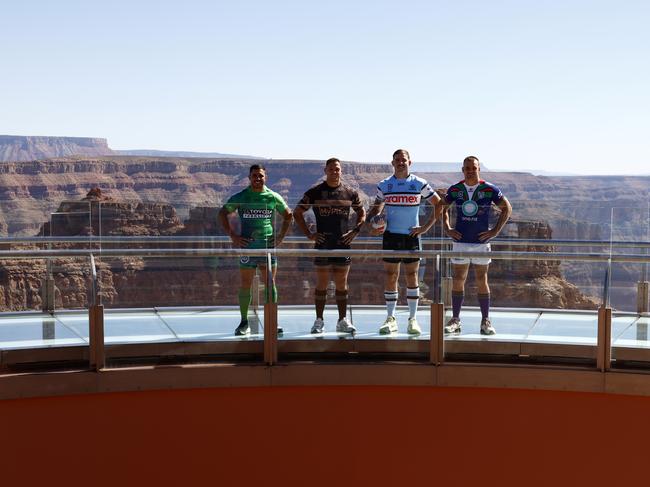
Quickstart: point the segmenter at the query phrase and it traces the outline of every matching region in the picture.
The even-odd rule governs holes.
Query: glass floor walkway
[[[586,312],[549,310],[491,310],[491,318],[498,334],[487,337],[479,334],[480,312],[475,308],[464,308],[461,314],[463,325],[462,333],[445,337],[445,353],[585,358],[594,358],[596,353],[597,315],[595,311]],[[233,332],[239,321],[239,311],[235,307],[211,308],[104,310],[105,343],[109,357],[111,348],[117,349],[131,346],[130,356],[165,354],[163,345],[167,344],[178,353],[180,344],[204,344],[203,353],[251,353],[261,350],[252,345],[263,345],[263,322],[256,328],[252,318],[253,333],[246,337],[235,337]],[[398,308],[397,317],[400,332],[388,336],[379,334],[378,329],[385,317],[385,307],[352,307],[348,315],[358,332],[353,335],[334,332],[337,316],[335,307],[325,309],[325,333],[316,336],[309,332],[314,319],[313,307],[279,307],[278,320],[283,330],[278,347],[280,352],[347,352],[351,351],[394,352],[426,352],[428,348],[430,317],[428,308],[419,310],[418,317],[423,332],[419,337],[406,334],[407,308]],[[44,351],[58,349],[87,349],[89,338],[87,310],[58,311],[53,314],[30,312],[0,314],[0,352],[3,356],[2,366],[10,363],[10,352]],[[614,313],[612,319],[612,358],[622,360],[650,361],[650,317],[631,314]]]

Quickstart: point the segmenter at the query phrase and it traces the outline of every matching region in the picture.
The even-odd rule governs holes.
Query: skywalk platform
[[[104,338],[108,360],[150,359],[176,357],[188,360],[199,357],[205,360],[249,360],[263,351],[263,314],[259,313],[259,323],[252,317],[253,334],[239,338],[232,333],[239,322],[239,310],[234,307],[203,308],[105,309]],[[469,359],[473,356],[522,360],[539,358],[546,360],[596,360],[598,316],[596,311],[539,310],[523,309],[493,309],[490,316],[498,334],[486,337],[479,333],[480,313],[476,308],[465,308],[461,315],[463,326],[462,333],[445,337],[445,357]],[[314,317],[313,307],[289,306],[279,308],[278,321],[283,330],[278,338],[278,351],[281,359],[300,357],[326,358],[333,355],[344,359],[347,354],[391,355],[391,359],[399,359],[400,354],[411,359],[428,352],[430,335],[430,311],[424,307],[417,313],[423,334],[416,336],[406,334],[407,308],[398,308],[397,317],[400,332],[389,335],[379,335],[378,330],[385,317],[385,308],[381,306],[351,307],[349,316],[357,331],[354,335],[335,332],[335,326],[338,315],[334,307],[325,310],[325,333],[317,335],[309,333]],[[29,364],[84,361],[88,359],[89,333],[88,313],[84,310],[70,311],[61,310],[52,313],[26,312],[0,314],[0,367],[9,368]],[[612,316],[612,357],[613,361],[638,362],[650,361],[649,316],[614,312]]]

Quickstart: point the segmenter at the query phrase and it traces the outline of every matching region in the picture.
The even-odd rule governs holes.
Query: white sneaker
[[[323,333],[324,325],[324,320],[320,318],[317,318],[314,322],[314,323],[311,329],[311,333],[314,334],[319,334]]]
[[[350,333],[354,333],[356,332],[356,328],[348,321],[347,317],[343,317],[337,322],[336,329],[337,332]]]
[[[410,334],[417,335],[421,334],[421,329],[415,317],[411,318],[409,318],[408,321],[407,332]]]
[[[390,334],[398,331],[398,328],[397,323],[395,317],[391,316],[388,316],[382,326],[380,327],[379,332],[381,334]]]
[[[462,328],[460,319],[455,317],[452,317],[447,323],[444,327],[444,332],[445,334],[456,333],[460,333]]]
[[[491,322],[489,318],[483,318],[481,322],[480,329],[480,333],[483,335],[493,335],[497,334],[495,329],[491,324]]]

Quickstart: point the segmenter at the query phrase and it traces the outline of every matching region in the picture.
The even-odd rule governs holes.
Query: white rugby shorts
[[[491,248],[490,243],[473,243],[453,242],[452,251],[463,252],[490,252]],[[487,265],[491,263],[491,258],[478,258],[456,257],[451,259],[452,264],[466,264],[473,263],[477,265]]]

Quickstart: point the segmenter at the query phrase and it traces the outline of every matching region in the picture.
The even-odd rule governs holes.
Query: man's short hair
[[[397,149],[393,154],[393,160],[399,153],[403,153],[406,154],[407,157],[410,161],[410,155],[408,151],[404,149]]]
[[[467,156],[463,161],[463,165],[468,161],[473,161],[477,163],[480,167],[480,162],[478,157],[471,155],[469,156]]]
[[[329,166],[330,164],[337,163],[341,163],[339,159],[337,158],[331,158],[326,161],[325,167]]]
[[[255,170],[261,170],[265,172],[266,174],[266,169],[263,165],[259,164],[254,164],[250,166],[249,171],[249,176]]]

